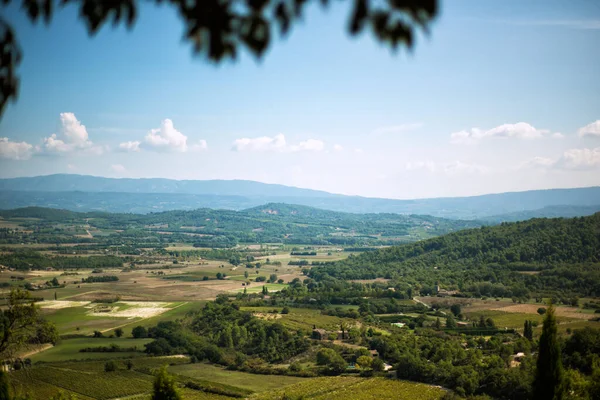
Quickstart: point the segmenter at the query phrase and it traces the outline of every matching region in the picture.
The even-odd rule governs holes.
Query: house
[[[311,337],[316,340],[325,340],[328,338],[328,334],[326,330],[324,329],[315,329],[317,328],[313,329]]]
[[[379,357],[379,354],[377,350],[369,350],[369,354],[370,353],[372,357]]]
[[[525,354],[522,352],[520,352],[516,354],[511,356],[510,365],[511,368],[514,368],[519,367],[522,361],[525,357]]]
[[[465,328],[469,326],[469,323],[467,322],[461,321],[457,321],[457,327]]]
[[[391,323],[391,327],[392,326],[400,328],[403,328],[406,324],[404,323],[399,322],[395,323]]]
[[[448,290],[440,288],[440,286],[438,285],[436,285],[436,292],[437,296],[442,297],[446,297],[455,295],[459,293],[459,291],[455,290]]]

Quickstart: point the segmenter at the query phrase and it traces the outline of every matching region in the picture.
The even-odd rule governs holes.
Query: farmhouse
[[[459,291],[455,290],[448,290],[440,288],[440,286],[438,285],[436,285],[436,290],[437,296],[442,297],[446,297],[455,295],[459,294]]]
[[[318,329],[314,328],[312,332],[312,339],[319,340],[326,340],[328,336],[328,334],[326,330],[324,329]]]

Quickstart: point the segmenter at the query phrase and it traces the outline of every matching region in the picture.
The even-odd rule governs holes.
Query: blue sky
[[[593,0],[563,1],[523,1],[441,0],[442,11],[428,36],[419,35],[415,51],[392,53],[367,34],[351,39],[346,33],[348,1],[325,10],[313,6],[286,39],[276,40],[260,62],[245,53],[239,60],[215,66],[192,54],[190,45],[182,40],[183,27],[171,7],[142,7],[134,31],[106,26],[94,38],[88,38],[74,8],[69,7],[56,14],[51,26],[33,26],[13,9],[3,10],[15,27],[25,56],[19,71],[22,79],[18,102],[9,105],[0,123],[0,177],[9,177],[61,173],[75,173],[117,177],[163,177],[177,179],[248,179],[367,196],[402,198],[453,196],[545,188],[600,185],[600,4]]]

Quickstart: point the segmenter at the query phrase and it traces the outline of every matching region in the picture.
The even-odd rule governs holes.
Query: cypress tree
[[[564,387],[563,383],[564,377],[564,373],[561,358],[561,349],[558,341],[557,328],[554,305],[550,304],[545,315],[542,334],[539,343],[539,351],[534,386],[534,399],[560,400],[564,398]]]
[[[5,371],[1,370],[0,371],[0,400],[11,400],[10,389],[10,385],[8,375]]]
[[[533,330],[532,321],[528,320],[526,320],[524,324],[524,332],[523,336],[530,341],[533,340]]]

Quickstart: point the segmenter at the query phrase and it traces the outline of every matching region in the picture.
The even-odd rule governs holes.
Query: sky
[[[176,179],[246,179],[362,196],[408,199],[412,198],[462,196],[536,189],[600,186],[600,3],[594,0],[504,0],[441,0],[441,12],[427,35],[419,33],[414,50],[393,52],[375,41],[369,32],[353,38],[346,34],[350,1],[337,2],[325,10],[315,4],[308,9],[301,22],[284,38],[277,38],[260,61],[245,52],[237,60],[216,65],[193,53],[190,44],[183,40],[183,25],[170,5],[141,7],[134,30],[106,25],[95,37],[89,38],[74,6],[57,11],[50,25],[29,23],[17,8],[0,9],[12,24],[24,54],[19,71],[21,82],[18,100],[8,106],[0,120],[0,178],[68,173],[113,177],[158,177]]]

